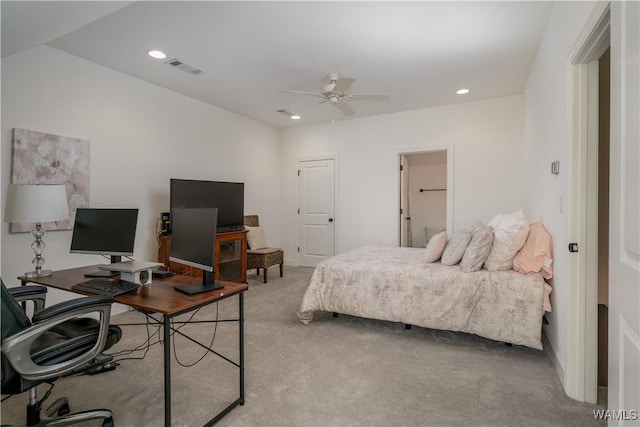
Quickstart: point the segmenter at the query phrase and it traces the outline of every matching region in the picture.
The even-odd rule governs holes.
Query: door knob
[[[327,221],[332,222],[335,220],[333,218],[328,218],[330,219]]]

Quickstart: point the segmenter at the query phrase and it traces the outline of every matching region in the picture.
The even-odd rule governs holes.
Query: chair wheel
[[[59,408],[57,412],[58,416],[62,416],[66,415],[70,413],[70,407],[68,403],[66,403]]]
[[[114,418],[110,417],[103,420],[102,427],[114,427],[114,424],[113,419]]]

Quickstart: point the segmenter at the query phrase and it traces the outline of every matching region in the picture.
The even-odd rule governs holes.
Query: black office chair
[[[2,281],[1,300],[1,380],[2,394],[16,394],[29,391],[29,403],[27,407],[27,426],[53,424],[60,425],[73,424],[92,419],[103,419],[103,426],[113,426],[112,412],[104,409],[69,414],[69,405],[66,398],[60,398],[41,414],[42,405],[49,392],[39,402],[36,392],[36,385],[45,382],[50,384],[63,375],[86,365],[104,350],[109,348],[119,341],[122,333],[120,327],[108,325],[113,298],[99,296],[74,299],[44,308],[46,288],[42,286],[26,286],[7,289]],[[34,315],[30,321],[19,302],[28,300],[34,301]],[[91,313],[99,313],[100,320],[84,317],[79,317]]]

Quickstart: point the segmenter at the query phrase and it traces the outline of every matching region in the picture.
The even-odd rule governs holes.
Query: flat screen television
[[[217,225],[217,232],[224,232],[240,230],[244,229],[244,183],[234,182],[212,181],[181,179],[170,179],[170,206],[171,212],[176,208],[218,208]]]
[[[172,235],[169,261],[182,263],[202,270],[202,281],[192,282],[174,287],[179,291],[189,294],[194,294],[224,287],[215,281],[215,240],[218,208],[173,208],[172,213]]]
[[[78,208],[76,212],[70,250],[71,253],[93,254],[109,256],[111,263],[121,262],[122,256],[132,256],[134,252],[135,237],[137,227],[138,209],[98,208]],[[98,271],[86,275],[101,276],[107,276],[117,274],[106,271]]]

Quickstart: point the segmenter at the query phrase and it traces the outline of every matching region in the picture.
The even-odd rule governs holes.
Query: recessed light
[[[458,90],[455,92],[459,95],[463,95],[466,94],[470,92],[469,89],[465,89],[463,88]]]
[[[297,120],[301,119],[301,116],[297,114],[292,113],[289,111],[285,109],[280,109],[276,111],[288,117],[293,120]]]
[[[149,56],[150,56],[157,59],[164,59],[168,56],[163,52],[158,50],[151,50],[148,52]]]

